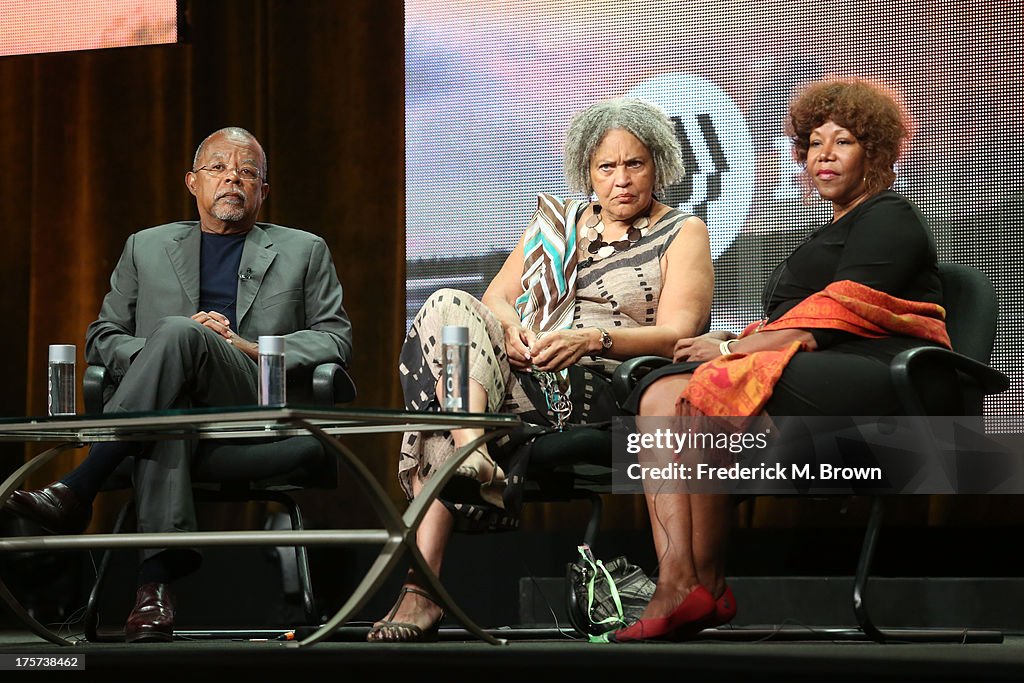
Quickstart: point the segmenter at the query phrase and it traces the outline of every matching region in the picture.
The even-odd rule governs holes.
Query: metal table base
[[[463,624],[468,632],[493,645],[507,642],[484,631],[456,604],[416,547],[416,532],[428,509],[460,463],[479,446],[510,432],[521,424],[517,417],[475,414],[412,413],[397,411],[345,411],[291,408],[248,409],[206,409],[66,418],[43,418],[23,420],[0,420],[0,441],[43,442],[65,441],[26,462],[0,485],[0,506],[23,481],[64,450],[99,441],[181,439],[218,439],[312,434],[352,474],[365,492],[384,528],[348,530],[256,531],[102,534],[0,538],[0,552],[126,548],[230,546],[311,546],[357,544],[380,545],[380,552],[350,597],[326,623],[302,640],[288,645],[306,648],[326,638],[358,612],[383,584],[405,552],[441,607]],[[400,514],[370,470],[336,437],[340,434],[406,431],[440,431],[460,428],[480,428],[491,430],[459,450],[428,481],[404,514]],[[73,645],[41,624],[26,611],[0,578],[0,597],[34,634],[60,645]]]

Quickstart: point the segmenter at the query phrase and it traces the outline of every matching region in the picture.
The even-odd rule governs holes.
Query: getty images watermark
[[[801,417],[759,418],[619,418],[614,421],[613,491],[617,493],[728,493],[733,494],[952,493],[1024,493],[1024,435],[986,434],[980,417]]]
[[[635,432],[627,434],[627,453],[637,455],[649,451],[670,452],[676,459],[655,462],[653,467],[649,460],[646,466],[638,462],[627,465],[626,475],[631,479],[716,481],[799,480],[815,478],[811,473],[812,463],[767,463],[762,460],[752,465],[742,465],[737,462],[726,465],[716,458],[714,462],[706,462],[697,457],[689,464],[678,461],[683,453],[695,453],[710,454],[717,451],[736,455],[748,452],[758,452],[765,455],[769,446],[770,429],[754,434],[746,432],[732,433],[696,432],[689,428],[681,434],[665,427],[651,432]],[[882,467],[846,467],[817,462],[817,478],[821,480],[883,480]]]

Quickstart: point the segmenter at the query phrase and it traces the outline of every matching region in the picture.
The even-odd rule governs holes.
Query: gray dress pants
[[[104,413],[131,412],[211,406],[253,405],[257,404],[258,364],[217,334],[189,318],[176,316],[163,319],[137,355],[104,409]],[[133,475],[139,532],[193,531],[197,529],[196,515],[191,486],[190,467],[197,441],[156,441],[137,457]],[[142,555],[149,558],[160,549],[147,549]]]

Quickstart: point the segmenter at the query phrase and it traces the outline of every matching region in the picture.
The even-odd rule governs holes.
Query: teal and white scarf
[[[515,306],[524,327],[534,330],[538,334],[571,328],[575,310],[578,233],[576,220],[582,209],[588,202],[576,200],[565,202],[551,195],[538,194],[538,207],[526,231],[523,248],[524,254],[524,267],[521,282],[523,293],[516,299]],[[534,370],[556,419],[556,425],[560,430],[571,412],[570,392],[567,369],[553,373]]]

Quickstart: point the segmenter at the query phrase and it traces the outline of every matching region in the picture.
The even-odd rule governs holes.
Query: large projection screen
[[[0,0],[0,56],[8,55],[85,50],[145,45],[175,43],[179,37],[178,14],[178,0]]]
[[[453,285],[479,296],[516,242],[536,206],[538,191],[569,195],[562,173],[562,135],[572,114],[598,100],[632,94],[665,107],[691,151],[689,179],[667,190],[662,200],[702,216],[710,228],[716,275],[712,328],[737,330],[762,316],[759,292],[769,272],[812,228],[828,219],[826,207],[806,199],[782,129],[786,103],[799,86],[824,76],[864,77],[896,92],[911,117],[914,135],[898,166],[897,188],[917,203],[931,223],[941,259],[977,266],[993,279],[1000,301],[1000,324],[992,364],[1012,376],[1012,389],[989,401],[987,423],[990,432],[1023,431],[1022,340],[1022,161],[1022,4],[1017,0],[985,2],[688,2],[657,0],[635,3],[528,0],[406,0],[407,318],[411,319],[430,291]]]

